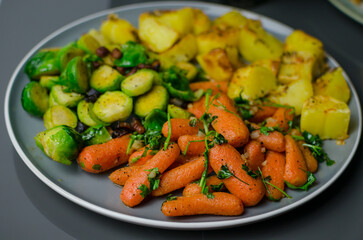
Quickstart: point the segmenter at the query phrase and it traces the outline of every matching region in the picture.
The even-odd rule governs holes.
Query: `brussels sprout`
[[[81,136],[73,129],[67,126],[61,125],[44,131],[37,134],[35,138],[36,143],[39,148],[48,156],[55,161],[66,165],[70,165],[74,159],[76,159],[81,148]]]
[[[90,86],[98,91],[103,93],[107,91],[119,90],[120,89],[120,85],[123,78],[123,77],[118,71],[107,65],[102,65],[97,69],[93,72],[90,81]]]
[[[191,113],[190,113],[186,110],[171,104],[169,104],[168,107],[168,112],[172,118],[176,118],[189,119],[191,117]]]
[[[48,109],[45,113],[43,117],[44,123],[45,128],[48,129],[55,127],[55,126],[64,125],[74,128],[77,126],[77,117],[75,113],[71,110],[68,108],[64,106],[59,105],[57,106],[53,106]]]
[[[127,95],[132,97],[141,95],[147,92],[152,88],[154,76],[153,70],[146,69],[142,69],[140,70],[134,74],[128,77],[122,81],[121,86],[121,90]]]
[[[82,140],[83,140],[85,145],[87,146],[97,144],[101,144],[106,142],[112,139],[111,135],[109,133],[106,128],[102,125],[98,125],[93,127],[88,128],[85,132],[82,133]]]
[[[48,108],[49,104],[49,97],[46,88],[42,87],[38,82],[32,81],[26,85],[23,90],[21,100],[23,108],[29,113],[36,116],[40,116],[41,118]]]
[[[26,63],[25,68],[25,72],[31,80],[32,79],[38,79],[43,75],[55,75],[60,73],[56,56],[58,52],[59,51],[42,51],[40,52],[39,52],[35,55]]]
[[[163,86],[157,85],[150,90],[150,91],[145,94],[138,97],[135,102],[134,110],[135,114],[141,117],[144,117],[148,115],[152,110],[156,109],[165,110],[169,99],[169,95],[167,91]]]
[[[40,77],[40,81],[39,82],[41,86],[47,88],[47,89],[51,89],[54,85],[58,84],[59,80],[59,76],[51,76],[45,75]]]
[[[108,125],[107,124],[100,120],[94,113],[92,109],[93,109],[93,103],[91,102],[86,102],[85,100],[81,100],[83,101],[80,101],[77,107],[77,114],[80,121],[84,124],[88,126],[95,126],[100,124],[104,125]]]
[[[148,130],[157,130],[161,131],[162,128],[164,123],[167,121],[167,115],[165,112],[158,109],[153,109],[146,117],[144,123],[145,128]]]
[[[61,105],[72,108],[73,107],[77,106],[77,105],[84,97],[84,95],[78,93],[72,92],[68,92],[66,91],[67,87],[60,85],[54,85],[51,90],[50,95],[56,103],[51,105]]]
[[[95,103],[94,102],[93,111],[100,120],[107,123],[111,123],[118,120],[122,121],[128,118],[132,111],[133,107],[133,100],[121,91],[108,91],[99,97]]]
[[[88,72],[86,64],[85,64],[80,56],[78,56],[71,59],[63,73],[62,71],[60,82],[63,85],[67,86],[69,90],[79,93],[86,93],[89,88],[88,76]]]
[[[81,49],[88,53],[95,54],[97,49],[101,46],[99,42],[92,36],[89,34],[84,34],[78,39],[77,44],[77,46]]]
[[[121,67],[134,67],[141,63],[146,63],[147,59],[146,49],[143,45],[130,41],[121,46],[122,57],[120,59],[116,59],[114,62],[115,65]]]
[[[62,72],[66,67],[69,61],[73,59],[74,57],[78,56],[82,56],[85,54],[84,51],[78,48],[75,42],[71,42],[71,43],[62,48],[57,55],[57,60],[59,68],[61,71]]]

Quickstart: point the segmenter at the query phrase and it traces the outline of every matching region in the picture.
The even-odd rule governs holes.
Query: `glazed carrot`
[[[130,135],[126,135],[119,138],[112,139],[106,143],[88,146],[84,148],[78,156],[77,161],[81,168],[86,171],[92,173],[98,173],[103,172],[127,162],[129,155],[126,154],[128,144],[130,140]]]
[[[226,179],[222,179],[227,189],[234,195],[241,199],[245,206],[253,206],[257,204],[263,197],[265,193],[265,189],[263,183],[259,178],[255,179],[249,175],[242,168],[243,161],[239,152],[235,148],[228,144],[221,145],[216,145],[210,149],[209,153],[209,157],[210,163],[214,171],[217,173],[221,170],[222,166],[227,166],[228,170],[235,175]]]
[[[285,186],[283,175],[284,177],[285,167],[285,158],[284,154],[276,152],[270,151],[269,150],[266,154],[266,160],[263,165],[261,170],[262,174],[265,178],[269,176],[271,179],[269,182],[282,190],[284,190],[284,184]],[[283,194],[278,190],[270,185],[267,185],[268,191],[269,189],[270,195],[266,190],[266,195],[267,197],[271,197],[275,200],[280,200],[283,196]]]
[[[262,147],[261,143],[253,140],[252,139],[249,143],[244,146],[244,158],[245,156],[247,162],[247,166],[251,169],[255,171],[259,169],[257,168],[260,167],[262,163],[265,159],[265,155],[263,151],[264,148]]]
[[[303,155],[294,139],[291,136],[287,135],[285,136],[286,144],[286,162],[284,176],[284,180],[290,183],[295,186],[301,186],[305,184],[307,180],[307,172],[306,174],[307,169],[305,161]]]
[[[271,118],[267,120],[266,126],[271,127],[279,126],[277,127],[279,127],[286,132],[289,128],[289,126],[288,122],[293,120],[294,116],[294,113],[292,108],[278,108],[274,114]]]
[[[129,167],[124,167],[116,170],[110,174],[109,179],[114,183],[120,185],[124,185],[128,178],[134,174],[136,172],[141,169],[142,166],[127,166]]]
[[[263,105],[259,105],[257,111],[249,121],[252,122],[259,123],[263,121],[267,118],[273,116],[277,109],[276,107],[265,106]]]
[[[149,146],[143,147],[132,154],[130,156],[128,160],[130,166],[138,166],[143,165],[150,159],[155,155],[153,155],[151,154],[155,151],[149,149],[147,152],[145,157],[142,157],[145,151],[145,148],[148,147]]]
[[[178,138],[178,142],[179,148],[180,148],[182,153],[185,153],[186,148],[187,149],[186,154],[188,156],[195,156],[203,154],[203,153],[205,150],[205,144],[204,139],[206,138],[202,136],[192,135],[184,135]],[[202,141],[200,142],[193,142],[195,141]]]
[[[212,122],[212,126],[217,132],[221,134],[227,139],[229,144],[235,147],[240,147],[244,145],[248,142],[249,138],[249,131],[242,119],[235,113],[237,112],[231,100],[227,95],[221,94],[218,98],[213,101],[208,112],[213,116],[217,116],[216,120]]]
[[[193,161],[198,158],[200,157],[198,156],[187,156],[180,154],[176,160],[169,166],[168,170],[170,170],[174,168],[178,167],[187,163]]]
[[[165,151],[163,150],[160,151],[151,159],[144,165],[143,165],[141,169],[133,174],[126,182],[121,192],[120,197],[123,203],[129,207],[133,207],[141,203],[144,198],[145,197],[141,195],[142,191],[138,189],[144,185],[150,190],[150,183],[148,179],[148,175],[151,169],[158,168],[159,173],[162,173],[176,160],[180,153],[179,147],[174,143],[170,143],[168,147]]]
[[[206,185],[208,188],[209,192],[214,192],[213,188],[210,186],[220,186],[221,183],[222,185],[220,191],[224,191],[226,189],[222,181],[223,180],[218,179],[216,175],[214,175],[207,178]],[[183,196],[189,196],[201,193],[201,189],[202,190],[198,183],[190,183],[184,188],[183,192]]]
[[[251,139],[255,140],[261,143],[266,149],[278,152],[282,152],[285,151],[285,139],[283,134],[277,131],[269,132],[268,131],[268,135],[266,135],[260,132],[260,130],[254,130],[251,134]]]
[[[195,102],[188,105],[188,109],[187,110],[191,113],[197,118],[200,119],[204,113],[205,111],[205,97],[202,97],[202,98]]]
[[[318,167],[318,163],[316,159],[313,155],[309,148],[302,145],[306,142],[302,141],[298,141],[297,143],[304,157],[306,164],[308,172],[309,171],[313,173],[314,173],[317,171]]]
[[[214,95],[220,92],[225,93],[227,92],[228,86],[228,81],[215,82],[213,81],[209,81],[207,82],[199,82],[191,83],[190,86],[191,90],[194,91],[201,89],[205,90],[210,89],[214,92],[211,93]]]
[[[195,160],[168,171],[163,174],[160,179],[159,188],[158,188],[152,192],[152,196],[160,196],[181,188],[186,186],[189,183],[200,179],[204,170],[204,161],[205,161],[204,157],[200,157]]]
[[[163,214],[167,216],[178,216],[197,215],[201,214],[220,215],[232,216],[239,215],[243,213],[244,209],[243,205],[240,199],[233,195],[228,193],[221,192],[213,193],[214,198],[209,198],[203,194],[197,194],[192,196],[184,197],[179,197],[175,200],[164,202],[161,209]]]
[[[171,119],[171,136],[170,141],[177,141],[180,136],[187,135],[195,135],[197,134],[199,130],[198,126],[193,127],[189,125],[190,120],[188,119],[181,119],[173,118],[175,119]],[[162,130],[162,134],[166,137],[168,136],[169,130],[169,126],[168,121],[164,123]]]

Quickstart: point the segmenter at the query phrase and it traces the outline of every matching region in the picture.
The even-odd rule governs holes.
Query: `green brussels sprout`
[[[83,100],[79,102],[77,106],[77,114],[80,121],[84,124],[88,126],[96,126],[101,124],[102,125],[108,125],[108,124],[100,120],[95,114],[92,109],[93,109],[93,104],[92,102],[88,102],[84,100]]]
[[[93,72],[90,79],[90,86],[94,89],[102,93],[109,91],[119,90],[120,89],[120,85],[123,78],[123,76],[116,70],[109,66],[105,64],[104,64],[94,71]]]
[[[94,37],[89,34],[84,34],[78,39],[77,44],[78,48],[82,49],[83,50],[88,53],[95,54],[97,49],[101,46],[100,44]]]
[[[147,92],[152,88],[154,76],[153,70],[147,69],[141,69],[134,74],[124,79],[121,84],[121,90],[127,95],[132,97],[141,95]]]
[[[115,65],[121,67],[134,67],[141,63],[146,63],[148,59],[147,56],[146,52],[146,48],[142,45],[135,42],[129,41],[127,43],[122,45],[121,48],[122,56],[120,59],[116,59],[114,62]]]
[[[82,139],[84,142],[85,146],[87,146],[97,144],[101,144],[107,142],[112,139],[111,135],[109,133],[106,128],[102,125],[98,125],[93,127],[88,128],[85,132],[82,133]]]
[[[75,160],[78,155],[81,148],[81,138],[80,134],[73,129],[67,126],[61,125],[44,131],[37,134],[35,138],[36,144],[45,154],[55,161],[66,165],[70,165],[74,159]]]
[[[167,115],[164,111],[157,109],[153,109],[146,117],[144,123],[145,128],[148,130],[157,130],[161,131],[162,128],[164,123],[167,121]]]
[[[164,87],[160,85],[155,85],[150,91],[145,94],[138,97],[135,102],[134,110],[135,114],[142,118],[147,116],[152,110],[156,109],[165,110],[167,106],[167,104],[169,100],[169,95],[167,91]]]
[[[186,110],[172,104],[169,104],[167,110],[168,108],[168,112],[172,118],[178,118],[189,119],[191,117],[191,113],[190,113]]]
[[[50,107],[45,113],[43,117],[44,123],[45,128],[48,129],[55,127],[55,126],[64,125],[74,128],[77,126],[77,116],[73,111],[68,108],[64,106],[59,105],[55,105],[55,106]]]
[[[46,88],[42,87],[38,82],[32,81],[31,80],[24,88],[22,92],[21,102],[24,109],[25,110],[29,113],[36,116],[40,116],[41,117],[45,113],[49,106],[49,97]]]
[[[70,60],[77,56],[82,56],[85,54],[84,51],[78,48],[75,42],[71,42],[71,43],[67,45],[60,49],[59,53],[57,55],[57,61],[59,69],[63,72]]]
[[[53,76],[45,75],[40,77],[40,81],[39,82],[41,86],[46,88],[50,90],[54,85],[58,84],[59,80],[59,76]]]
[[[77,56],[70,60],[66,68],[62,73],[60,79],[60,84],[68,87],[68,89],[74,92],[81,93],[86,93],[89,88],[88,74],[88,70],[86,64],[85,64],[80,56]]]
[[[25,72],[30,79],[39,79],[41,76],[46,75],[56,75],[60,73],[60,71],[56,57],[58,52],[59,51],[41,51],[39,52],[35,55],[26,63],[25,68]]]
[[[76,107],[79,102],[84,99],[84,95],[78,93],[72,92],[67,92],[66,89],[67,87],[60,85],[57,85],[53,86],[50,93],[50,97],[54,98],[52,100],[56,102],[56,103],[52,105],[61,105],[72,108],[72,107]]]

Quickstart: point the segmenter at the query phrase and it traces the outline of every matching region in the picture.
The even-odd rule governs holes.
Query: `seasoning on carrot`
[[[193,127],[189,125],[189,119],[177,119],[175,118],[170,120],[170,126],[171,130],[170,141],[177,141],[180,136],[187,135],[196,135],[198,132],[198,126]],[[169,133],[169,126],[168,121],[164,123],[162,130],[162,134],[166,137],[168,137]]]
[[[269,127],[279,127],[282,131],[286,132],[288,131],[290,127],[289,122],[293,121],[295,115],[294,114],[294,109],[291,107],[285,107],[287,108],[280,107],[282,108],[278,108],[272,117],[268,119],[267,120],[266,126]]]
[[[141,169],[142,166],[128,166],[116,170],[110,174],[109,179],[114,183],[123,186],[129,177],[130,177],[136,172]]]
[[[205,146],[204,139],[206,137],[195,135],[184,135],[178,138],[178,144],[183,154],[183,155],[192,156],[202,155],[205,150]]]
[[[251,139],[255,140],[261,143],[266,149],[278,152],[284,152],[285,150],[285,139],[283,134],[277,131],[268,132],[264,133],[261,132],[262,127],[260,130],[256,130],[252,131],[251,136],[250,134]]]
[[[246,159],[248,167],[254,171],[255,171],[259,168],[257,167],[261,167],[262,162],[264,162],[265,155],[264,153],[264,149],[261,144],[261,143],[257,141],[251,140],[249,143],[244,146],[244,152],[243,157]]]
[[[243,213],[244,209],[243,205],[240,199],[233,195],[228,193],[221,192],[213,193],[214,198],[209,198],[203,194],[198,194],[186,197],[178,197],[174,200],[164,202],[161,209],[163,214],[170,217],[181,216],[196,215],[200,214],[221,215],[231,216],[240,215]]]
[[[77,161],[81,168],[86,171],[92,173],[98,173],[106,171],[110,169],[118,166],[128,161],[129,155],[126,154],[127,149],[130,139],[130,135],[126,135],[119,138],[112,139],[106,143],[88,146],[83,149],[78,156]]]
[[[260,105],[257,106],[257,111],[254,113],[252,118],[248,120],[251,122],[258,123],[262,122],[267,118],[273,116],[274,114],[277,110],[277,108],[275,107]]]
[[[130,166],[139,166],[144,164],[156,154],[157,150],[152,150],[148,148],[148,144],[147,146],[143,147],[132,154],[130,156],[128,160]]]
[[[215,192],[223,191],[226,189],[222,180],[218,179],[216,175],[214,175],[207,178],[206,186],[208,187],[208,190],[210,193]],[[184,188],[183,192],[183,196],[189,196],[202,193],[201,192],[201,187],[199,186],[199,182],[194,182],[189,184]]]

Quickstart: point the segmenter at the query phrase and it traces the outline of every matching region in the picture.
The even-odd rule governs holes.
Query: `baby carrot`
[[[136,172],[141,169],[142,166],[127,166],[129,167],[124,167],[116,170],[110,174],[109,179],[114,183],[120,185],[124,185],[127,180],[130,176]]]
[[[245,206],[253,206],[257,204],[263,197],[265,193],[265,188],[260,178],[255,179],[251,176],[244,170],[242,168],[243,161],[239,152],[235,148],[228,144],[221,145],[216,145],[210,149],[209,153],[209,157],[210,163],[214,171],[218,174],[222,168],[228,168],[228,171],[235,175],[225,179],[223,181],[227,189],[234,195],[241,199]]]
[[[313,155],[309,148],[303,145],[306,142],[302,141],[298,141],[297,143],[304,157],[306,164],[308,172],[309,171],[313,173],[314,173],[317,171],[318,167],[318,163],[316,159]]]
[[[200,157],[198,156],[187,156],[180,154],[176,160],[169,166],[168,170],[170,170],[174,168],[178,167],[192,161],[193,161]]]
[[[149,147],[147,146],[145,147],[143,147],[132,154],[130,156],[128,160],[130,166],[138,166],[143,165],[150,159],[155,155],[153,155],[151,154],[155,151],[149,149],[146,153],[146,156],[143,157],[142,155],[144,154],[145,150],[146,147]]]
[[[189,183],[201,178],[202,174],[204,170],[204,161],[205,161],[204,157],[200,157],[195,160],[165,172],[161,177],[160,180],[159,188],[158,188],[152,192],[152,196],[160,196],[181,188],[186,186]]]
[[[259,123],[263,121],[267,118],[273,116],[277,109],[276,107],[265,106],[263,105],[259,105],[257,111],[249,121],[252,122]]]
[[[269,177],[272,179],[269,182],[282,190],[284,190],[285,183],[284,182],[284,177],[283,179],[285,168],[285,158],[284,154],[276,152],[270,151],[269,150],[266,154],[266,160],[263,165],[261,170],[264,177]],[[272,198],[274,200],[278,200],[282,198],[283,196],[282,192],[272,186],[267,184],[268,191],[266,191],[266,195],[268,198]]]
[[[194,156],[203,154],[203,153],[205,150],[205,144],[204,139],[206,138],[202,136],[192,135],[184,135],[178,138],[178,142],[179,148],[180,148],[182,153],[188,156]],[[187,150],[186,152],[184,151]]]
[[[141,203],[144,198],[150,190],[150,184],[149,180],[150,176],[149,175],[153,169],[157,168],[158,172],[163,173],[178,157],[180,153],[179,147],[174,143],[170,143],[167,149],[159,151],[157,154],[144,165],[143,165],[141,169],[133,174],[126,182],[121,192],[120,197],[123,203],[129,207],[133,207]],[[146,190],[145,187],[149,190],[148,192],[142,191],[142,189]]]
[[[244,146],[244,157],[246,158],[247,162],[247,166],[251,169],[255,171],[261,166],[262,162],[264,162],[265,155],[263,151],[263,147],[262,147],[261,143],[253,140],[252,139],[249,143]]]
[[[254,130],[251,134],[251,139],[255,140],[261,143],[266,149],[278,152],[284,152],[285,150],[285,139],[283,134],[277,131],[270,132],[266,133],[269,135],[266,135],[260,132],[260,130]]]
[[[171,217],[178,216],[197,215],[201,214],[220,215],[232,216],[239,215],[243,213],[244,209],[243,205],[240,199],[233,195],[228,193],[221,192],[213,193],[214,198],[209,198],[203,194],[197,194],[192,196],[184,197],[179,197],[175,200],[169,201],[164,202],[161,209],[163,214]]]
[[[278,108],[274,114],[271,118],[272,119],[268,119],[266,125],[268,127],[274,127],[278,126],[279,127],[284,131],[288,131],[289,127],[289,121],[292,121],[294,118],[294,112],[292,108]]]
[[[103,172],[127,162],[129,155],[126,154],[128,144],[130,140],[130,135],[126,135],[119,138],[112,139],[106,143],[88,146],[84,148],[78,156],[77,161],[81,168],[86,171],[92,173],[98,173]]]
[[[286,144],[286,162],[284,176],[284,180],[297,187],[304,185],[307,181],[307,169],[305,161],[303,155],[294,139],[291,136],[287,135],[285,136]]]
[[[219,191],[223,191],[226,189],[222,180],[218,179],[216,175],[214,175],[207,178],[206,185],[208,188],[209,192],[214,192],[215,190],[215,188],[221,188],[217,190]],[[201,188],[199,185],[199,183],[190,183],[184,188],[183,192],[183,196],[189,196],[197,194],[200,194],[202,189]]]
[[[205,111],[205,97],[202,97],[202,98],[195,102],[188,105],[188,109],[187,110],[191,113],[197,118],[200,119],[204,113]]]
[[[235,147],[240,147],[244,145],[248,142],[249,138],[249,131],[242,119],[242,118],[237,115],[236,110],[231,99],[229,99],[227,95],[221,94],[218,98],[213,101],[208,112],[213,116],[217,116],[216,120],[212,122],[212,126],[217,132],[221,134],[227,139],[229,144]]]
[[[199,130],[198,126],[193,127],[189,125],[190,120],[188,119],[181,119],[173,118],[175,119],[171,119],[171,134],[170,141],[177,141],[180,136],[187,135],[195,135],[197,134]],[[169,125],[168,121],[164,123],[162,130],[163,135],[166,137],[168,136],[169,130]]]

